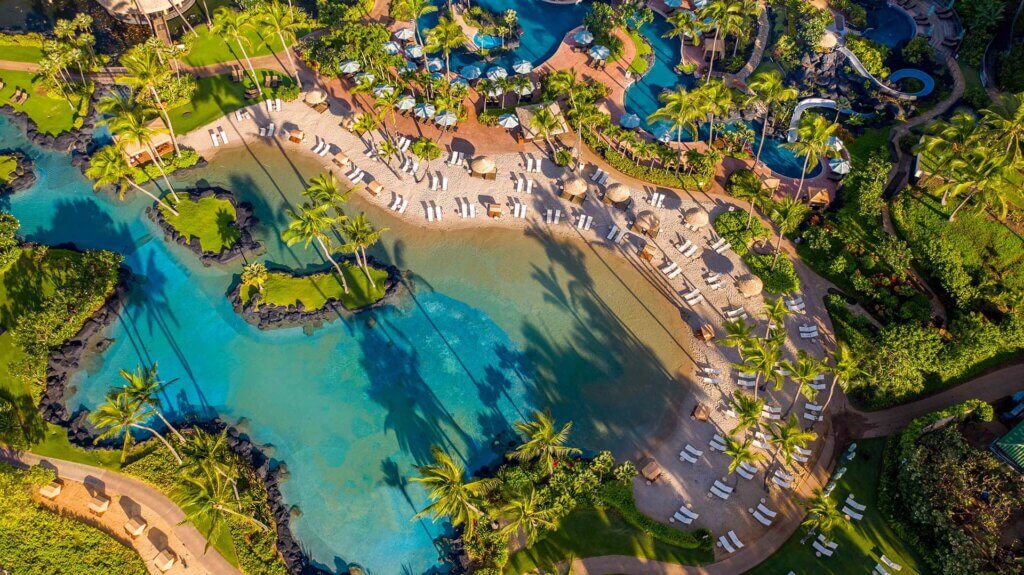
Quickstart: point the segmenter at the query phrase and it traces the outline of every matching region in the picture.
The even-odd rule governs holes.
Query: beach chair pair
[[[758,471],[756,467],[749,463],[744,461],[736,468],[736,473],[742,477],[747,480],[752,480]]]
[[[247,110],[243,109],[236,109],[235,112],[235,117],[237,121],[243,121],[251,119],[251,116]]]
[[[593,221],[593,217],[585,214],[579,214],[577,218],[576,227],[580,230],[590,230],[592,226]]]
[[[719,238],[715,241],[709,243],[709,248],[716,252],[716,253],[721,254],[730,249],[731,249],[731,245],[723,238]]]
[[[401,214],[404,214],[408,206],[408,199],[401,196],[399,196],[396,203],[392,208],[395,211]]]
[[[882,563],[894,572],[899,572],[902,568],[901,564],[896,563],[883,554],[880,558],[880,563],[875,565],[874,572],[878,575],[890,575],[890,572],[883,567],[882,568]]]
[[[678,264],[670,261],[668,265],[661,267],[661,272],[666,275],[669,280],[673,279],[682,273],[682,268],[680,268]]]
[[[412,142],[412,140],[401,134],[396,142],[396,146],[402,153],[406,152],[409,148]]]
[[[670,523],[677,521],[687,525],[691,524],[695,519],[699,518],[699,514],[691,510],[688,506],[684,504],[679,509],[669,520]]]
[[[513,218],[525,219],[527,212],[527,205],[520,202],[516,202],[513,206]]]
[[[527,177],[521,175],[517,175],[516,180],[515,189],[517,193],[521,193],[532,194],[533,189],[535,184],[534,180],[526,178]]]
[[[652,207],[661,208],[664,206],[664,202],[666,195],[662,193],[656,192],[652,192],[650,200],[650,204]]]
[[[259,133],[260,137],[265,137],[270,138],[274,137],[276,128],[274,123],[271,123],[266,126],[260,128]]]
[[[737,308],[728,309],[724,310],[724,314],[727,318],[732,319],[740,318],[747,319],[748,315],[743,307],[735,307]],[[714,274],[717,276],[719,274]]]
[[[709,446],[713,451],[717,451],[724,452],[726,448],[725,441],[719,434],[715,434],[709,442]]]
[[[727,534],[719,537],[718,544],[722,548],[729,553],[733,553],[744,546],[744,545],[737,536],[734,531],[730,530]]]
[[[704,301],[704,297],[698,288],[694,288],[688,292],[682,294],[682,297],[688,305],[693,306],[700,303]]]
[[[772,482],[785,489],[790,489],[792,486],[793,476],[780,468],[776,470],[772,477]]]
[[[621,229],[616,225],[613,224],[609,232],[606,237],[606,240],[609,240],[616,244],[620,243],[625,236],[629,232],[623,228]]]
[[[713,272],[708,272],[704,274],[704,278],[709,287],[713,290],[717,290],[722,288],[724,284],[721,278],[721,274]]]
[[[684,256],[688,258],[692,258],[696,254],[698,250],[698,246],[688,239],[684,240],[686,241],[680,243],[674,244],[677,250]]]
[[[353,165],[353,168],[350,172],[346,174],[347,179],[353,184],[358,184],[363,182],[365,177],[365,172]]]
[[[802,313],[806,306],[801,296],[796,295],[794,296],[786,297],[784,300],[785,305],[790,312],[795,313]]]
[[[425,207],[428,222],[432,222],[436,219],[437,221],[441,221],[443,213],[441,206],[431,203]]]
[[[819,374],[814,377],[814,379],[807,385],[817,391],[822,391],[826,389],[825,378],[825,374]]]
[[[754,437],[752,444],[755,446],[753,447],[766,451],[770,451],[771,446],[769,441],[767,437],[764,433],[760,431],[756,431]]]
[[[559,224],[561,220],[562,216],[561,210],[557,209],[547,209],[545,216],[545,222],[549,224]]]
[[[683,450],[679,452],[679,457],[680,461],[686,461],[690,463],[695,464],[701,456],[702,457],[704,452],[695,448],[688,443]]]
[[[819,534],[818,538],[813,541],[812,546],[817,551],[816,555],[821,556],[831,557],[838,546],[838,543],[828,540],[823,534]]]
[[[467,156],[463,153],[452,150],[449,157],[448,162],[447,160],[448,165],[457,166],[462,166]]]
[[[735,489],[727,485],[716,479],[709,490],[712,494],[723,500],[727,500]]]
[[[600,168],[598,168],[594,173],[590,175],[590,180],[596,184],[603,186],[608,180],[608,173]]]
[[[16,105],[23,105],[29,96],[28,92],[19,87],[18,87],[15,92],[11,97],[11,101]]]
[[[844,514],[855,520],[859,520],[863,519],[863,513],[866,509],[866,506],[857,502],[854,498],[852,493],[850,493],[845,501],[842,511]]]
[[[318,136],[316,138],[316,145],[312,149],[312,153],[322,156],[326,155],[330,149],[330,144]]]
[[[538,173],[542,171],[542,159],[536,159],[532,156],[527,156],[526,161],[526,171],[529,173]]]
[[[819,337],[819,333],[817,325],[799,325],[798,328],[801,339],[815,339]]]
[[[758,522],[767,527],[771,526],[775,517],[776,517],[778,513],[765,506],[762,500],[756,508],[752,508],[748,510]]]
[[[782,410],[780,406],[775,406],[765,403],[762,408],[761,417],[766,419],[777,420],[781,420],[781,414]]]

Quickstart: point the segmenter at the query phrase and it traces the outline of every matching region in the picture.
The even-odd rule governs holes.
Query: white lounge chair
[[[803,417],[807,420],[816,422],[820,422],[824,420],[823,416],[808,412],[804,412]]]
[[[863,514],[859,513],[848,506],[844,506],[842,509],[842,513],[854,520],[859,520],[863,519]]]
[[[718,497],[723,500],[727,500],[730,496],[730,493],[725,492],[717,488],[716,486],[712,486],[709,490],[712,494]]]
[[[433,205],[427,205],[425,208],[427,221],[432,222],[434,221],[435,213]]]
[[[851,492],[846,499],[845,503],[852,508],[862,512],[865,511],[867,506],[859,503],[855,500]]]
[[[526,181],[526,185],[525,192],[527,194],[532,194],[533,189],[535,185],[535,181],[531,179],[530,179]]]
[[[829,557],[833,555],[833,551],[821,545],[818,541],[814,541],[812,545],[817,552],[819,556],[822,555]]]
[[[762,503],[759,503],[756,510],[766,517],[773,519],[777,516],[777,512],[773,511]]]
[[[441,187],[442,191],[447,191],[448,189],[448,179],[446,176],[442,176],[441,181]]]
[[[764,516],[757,510],[753,510],[752,515],[758,522],[766,526],[772,526],[772,520]]]
[[[887,566],[895,571],[899,571],[903,568],[900,564],[896,563],[883,554],[880,559],[882,563],[883,563]]]
[[[719,537],[718,541],[718,545],[730,554],[735,552],[735,550],[730,543],[724,534],[723,536]]]
[[[874,567],[873,572],[877,575],[890,575],[890,574],[880,563],[876,563]]]
[[[677,511],[669,521],[672,522],[678,521],[684,524],[688,525],[692,523],[692,519],[683,515]]]
[[[745,547],[744,545],[737,536],[734,531],[730,530],[727,534],[729,538],[733,544],[737,549]]]
[[[217,132],[212,129],[210,130],[209,131],[214,147],[219,147],[220,143],[219,137],[217,133]]]

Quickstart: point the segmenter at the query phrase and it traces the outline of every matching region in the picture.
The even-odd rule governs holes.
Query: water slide
[[[905,92],[897,90],[884,83],[869,72],[853,52],[844,46],[840,46],[837,50],[846,57],[858,74],[869,79],[884,92],[899,98],[913,100],[927,96],[935,89],[934,79],[928,74],[921,70],[908,68],[894,71],[889,76],[889,80],[895,84],[902,79],[913,78],[921,81],[923,85],[921,89],[914,92]]]

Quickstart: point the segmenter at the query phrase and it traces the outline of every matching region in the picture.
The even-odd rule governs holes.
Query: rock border
[[[13,156],[16,161],[16,167],[14,173],[14,177],[9,183],[0,183],[0,194],[12,194],[29,189],[37,182],[37,176],[35,170],[35,162],[22,149],[7,148],[9,149],[0,149],[0,156]]]
[[[253,238],[252,231],[259,221],[253,214],[253,205],[249,202],[238,202],[231,191],[220,187],[192,188],[183,191],[195,202],[203,198],[214,197],[228,202],[235,208],[236,216],[235,227],[240,233],[239,240],[229,248],[224,248],[219,252],[203,251],[199,238],[193,237],[190,242],[165,218],[163,212],[154,204],[146,208],[146,215],[162,229],[165,241],[172,242],[187,248],[199,257],[203,265],[208,267],[215,263],[225,265],[230,263],[248,253],[252,255],[259,255],[265,252],[265,246]]]
[[[381,299],[369,305],[353,310],[346,309],[337,299],[329,299],[323,307],[310,311],[305,310],[301,304],[284,307],[266,304],[255,306],[250,302],[243,305],[240,294],[242,286],[240,282],[232,289],[228,296],[233,308],[246,322],[263,330],[282,329],[296,327],[312,330],[336,320],[340,317],[351,318],[360,313],[388,304],[396,293],[404,277],[403,272],[393,265],[381,263],[371,256],[367,256],[368,265],[386,271],[385,292]],[[289,272],[296,277],[305,277],[322,273],[334,273],[329,268],[306,272]],[[337,258],[338,262],[354,262],[354,257],[347,256],[342,258]],[[289,271],[287,270],[270,270],[274,271]]]

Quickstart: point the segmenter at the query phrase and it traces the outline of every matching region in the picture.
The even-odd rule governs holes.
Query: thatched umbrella
[[[324,91],[320,90],[314,90],[309,92],[305,95],[304,99],[306,103],[312,106],[318,105],[322,103],[327,100],[327,95]]]
[[[709,224],[709,218],[707,212],[700,208],[696,207],[686,211],[684,215],[684,220],[686,224],[693,228],[699,228]]]
[[[563,181],[562,186],[563,193],[569,196],[581,196],[587,193],[588,186],[586,181],[583,177],[576,175],[570,175]]]
[[[631,195],[631,191],[629,187],[621,183],[614,183],[608,187],[604,197],[608,202],[615,203],[620,203],[628,201]]]
[[[739,278],[737,283],[737,287],[741,295],[745,297],[753,297],[761,293],[763,286],[763,282],[759,277],[747,274]]]
[[[471,172],[475,175],[484,175],[491,174],[496,172],[496,165],[490,157],[486,156],[481,156],[472,160],[470,164]]]
[[[639,213],[633,225],[633,230],[639,233],[645,234],[652,238],[657,236],[660,230],[660,219],[652,210],[646,210]]]

